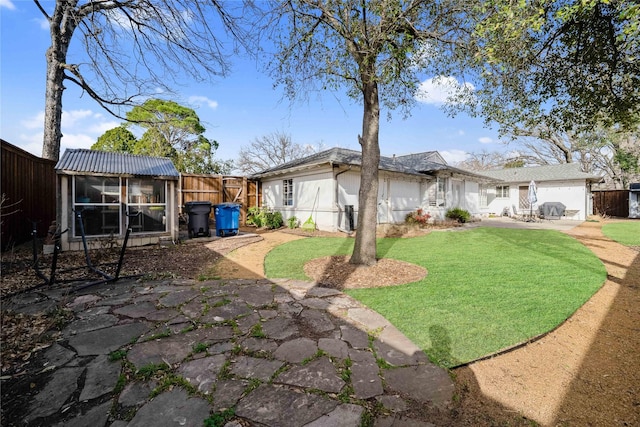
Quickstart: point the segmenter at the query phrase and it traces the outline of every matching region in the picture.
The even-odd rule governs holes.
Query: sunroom
[[[55,167],[58,176],[57,215],[58,228],[62,231],[61,250],[79,250],[83,248],[83,237],[91,249],[115,244],[122,245],[127,229],[131,228],[128,246],[138,246],[158,243],[162,240],[176,241],[178,237],[178,222],[177,189],[179,174],[170,159],[164,158],[79,149],[67,149]]]

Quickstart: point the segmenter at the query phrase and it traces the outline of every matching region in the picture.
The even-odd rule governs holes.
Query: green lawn
[[[557,231],[479,228],[461,232],[434,232],[425,236],[408,239],[379,239],[378,256],[402,260],[420,265],[428,269],[428,276],[422,281],[400,286],[352,290],[347,292],[388,319],[439,364],[450,367],[473,360],[524,341],[554,328],[579,308],[603,283],[606,277],[605,267],[596,256],[577,241]],[[309,238],[286,243],[270,252],[265,261],[265,270],[269,278],[294,278],[308,280],[303,271],[304,262],[313,258],[351,253],[354,240],[341,238]]]
[[[603,225],[602,230],[604,235],[617,242],[627,246],[640,246],[640,220],[610,223]]]

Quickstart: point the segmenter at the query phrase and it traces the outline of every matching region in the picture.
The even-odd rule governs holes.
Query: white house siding
[[[423,201],[421,197],[421,182],[425,180],[417,179],[413,179],[391,178],[389,184],[388,203],[389,209],[388,222],[393,223],[399,223],[404,222],[406,215],[411,212],[415,211],[419,208],[423,208]]]
[[[262,180],[263,196],[263,203],[274,210],[281,212],[285,221],[294,216],[302,223],[311,217],[319,229],[334,230],[334,223],[333,219],[335,194],[333,184],[333,175],[330,169],[323,170],[319,169],[311,171],[305,171],[267,178]],[[293,185],[293,206],[283,206],[283,179],[292,179]]]
[[[585,220],[591,212],[588,203],[588,191],[585,183],[582,179],[578,181],[556,181],[540,182],[536,183],[537,189],[537,202],[534,206],[534,211],[542,204],[546,202],[560,202],[564,204],[568,212],[567,219],[581,220]],[[487,188],[489,204],[485,207],[481,208],[481,212],[485,214],[490,214],[501,215],[504,209],[512,210],[514,206],[519,210],[519,187],[528,187],[529,182],[510,182],[499,185],[509,185],[509,198],[502,198],[496,197],[495,185]]]

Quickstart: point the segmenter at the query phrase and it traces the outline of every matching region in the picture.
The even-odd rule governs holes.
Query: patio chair
[[[518,210],[515,205],[512,205],[512,213],[513,211],[512,218],[515,220],[519,220],[524,221],[525,219],[525,215],[522,211],[518,211]]]

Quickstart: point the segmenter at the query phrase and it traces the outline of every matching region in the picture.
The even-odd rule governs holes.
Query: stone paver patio
[[[25,425],[92,426],[204,426],[204,420],[217,414],[227,414],[224,423],[210,425],[243,426],[358,426],[365,423],[376,426],[434,426],[429,417],[446,410],[453,397],[454,385],[446,371],[430,363],[424,353],[383,318],[344,294],[306,282],[234,279],[210,281],[168,280],[138,283],[130,280],[96,286],[71,295],[45,290],[40,292],[39,307],[46,309],[61,303],[74,311],[75,320],[64,329],[64,340],[46,349],[43,370],[48,377],[36,389],[24,417]],[[9,303],[15,311],[33,311],[34,302],[28,298],[17,298]]]

